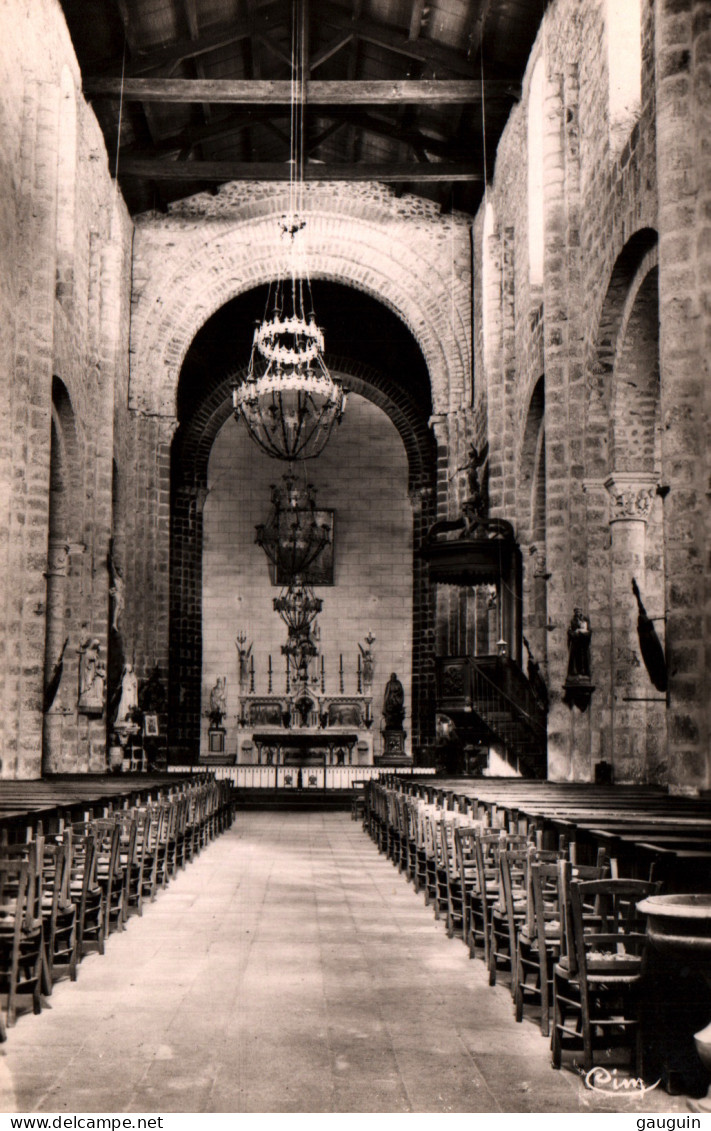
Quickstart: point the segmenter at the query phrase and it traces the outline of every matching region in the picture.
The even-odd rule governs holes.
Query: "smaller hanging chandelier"
[[[287,626],[287,642],[282,647],[282,654],[287,656],[295,680],[303,682],[308,681],[309,663],[318,653],[316,617],[322,608],[323,601],[315,596],[313,589],[299,578],[295,578],[293,582],[283,590],[279,597],[273,599],[273,606]]]
[[[275,579],[290,583],[297,577],[304,574],[330,541],[330,531],[328,526],[317,522],[314,492],[314,487],[310,484],[299,486],[294,475],[283,475],[283,486],[272,485],[272,511],[267,522],[256,526],[256,542],[264,551],[275,570]]]

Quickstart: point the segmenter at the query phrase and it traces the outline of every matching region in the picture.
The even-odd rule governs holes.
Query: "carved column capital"
[[[50,539],[48,549],[48,560],[46,576],[66,576],[71,546],[63,539]]]
[[[610,523],[622,521],[647,522],[650,516],[658,482],[658,475],[633,472],[616,472],[604,482],[610,498]]]
[[[435,413],[429,417],[428,423],[434,434],[436,442],[440,444],[447,443],[449,438],[449,416],[445,413]]]

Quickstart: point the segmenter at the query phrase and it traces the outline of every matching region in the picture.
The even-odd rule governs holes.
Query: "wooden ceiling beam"
[[[137,44],[132,49],[132,58],[125,71],[126,77],[137,77],[156,70],[164,70],[169,72],[183,61],[207,54],[268,31],[270,23],[282,18],[288,10],[283,0],[275,0],[254,11],[254,15],[244,19],[217,26],[195,38],[185,38],[168,43],[164,48],[152,48],[142,51]],[[117,66],[112,64],[112,71]]]
[[[414,148],[420,148],[444,160],[457,161],[464,147],[463,143],[432,137],[413,129],[405,129],[398,123],[371,115],[352,107],[340,106],[320,111],[317,117],[322,120],[331,121],[315,139],[310,139],[306,150],[310,152],[339,129],[350,125],[360,130],[407,143]],[[289,122],[289,107],[280,109],[263,107],[213,120],[209,125],[190,127],[171,137],[161,139],[149,150],[145,148],[121,148],[121,158],[169,156],[184,151],[204,142],[216,141],[252,126],[269,124],[280,119]]]
[[[137,177],[162,181],[192,181],[215,182],[238,181],[289,181],[290,162],[275,163],[219,161],[167,161],[156,158],[139,158],[124,155],[119,162],[118,177]],[[306,164],[303,178],[307,181],[364,181],[428,183],[453,182],[483,182],[483,174],[472,165],[443,163],[413,164],[384,163],[380,164]]]
[[[265,34],[259,33],[255,37],[255,39],[290,68],[292,65],[292,60],[290,54],[277,43],[269,36]]]
[[[408,39],[411,42],[418,39],[422,28],[425,5],[425,0],[413,0],[412,10],[410,24]]]
[[[520,87],[507,80],[488,80],[483,83],[479,80],[393,80],[309,81],[305,84],[305,102],[310,105],[340,105],[421,104],[425,105],[476,104],[482,102],[482,86],[486,99],[519,97]],[[84,92],[89,98],[111,97],[140,102],[282,105],[290,104],[292,88],[290,80],[130,78],[87,77],[84,83]]]
[[[334,38],[319,51],[314,54],[310,62],[310,71],[312,72],[317,68],[342,50],[351,43],[354,37],[352,33],[344,34],[340,33]]]
[[[472,61],[464,54],[455,50],[421,37],[411,38],[409,34],[358,16],[352,19],[340,8],[324,0],[319,1],[319,17],[322,22],[343,31],[351,31],[358,39],[432,66],[438,70],[471,77],[475,72]],[[417,4],[410,25],[410,30],[416,25]]]

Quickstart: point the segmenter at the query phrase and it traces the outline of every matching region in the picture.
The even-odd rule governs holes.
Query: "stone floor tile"
[[[206,849],[122,931],[107,939],[106,955],[85,957],[76,985],[63,978],[40,1016],[23,1015],[0,1050],[0,1109],[4,1111],[209,1112],[558,1112],[634,1110],[633,1103],[589,1092],[573,1071],[553,1072],[548,1045],[532,1017],[515,1024],[509,990],[503,983],[490,989],[482,961],[471,961],[461,940],[448,940],[443,923],[346,813],[250,811],[238,814],[235,826]],[[659,1094],[655,1110],[683,1110],[683,1101]]]

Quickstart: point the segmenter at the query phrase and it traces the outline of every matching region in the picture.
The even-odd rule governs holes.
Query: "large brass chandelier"
[[[304,574],[330,541],[329,526],[318,522],[313,488],[311,484],[299,485],[295,476],[288,474],[282,477],[283,485],[272,485],[272,510],[267,522],[256,526],[256,543],[263,549],[274,568],[276,581],[284,580],[289,581]]]
[[[288,212],[280,220],[281,238],[288,242],[289,275],[286,279],[280,277],[270,292],[264,317],[254,332],[250,361],[246,378],[232,390],[235,416],[244,421],[252,438],[270,456],[290,462],[314,458],[320,454],[343,413],[346,398],[343,388],[330,374],[324,360],[324,336],[315,319],[307,267],[301,244],[305,222],[303,218],[304,164],[304,99],[306,72],[306,0],[292,0],[293,27],[291,69],[290,168]]]

